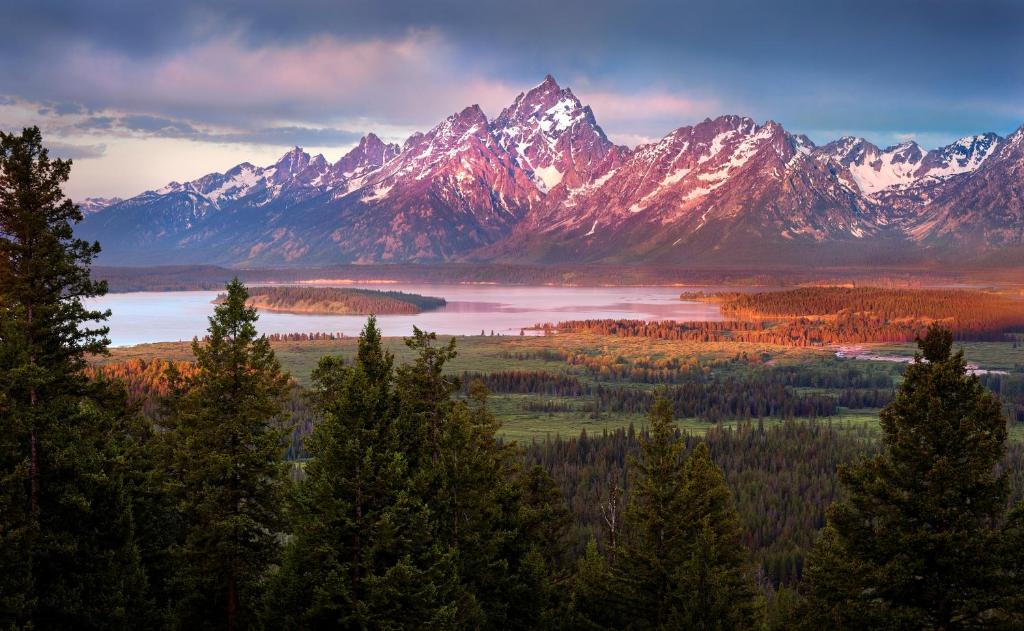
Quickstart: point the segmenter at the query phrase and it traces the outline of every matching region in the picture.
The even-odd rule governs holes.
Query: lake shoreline
[[[445,307],[416,314],[378,315],[378,324],[386,337],[410,336],[414,327],[441,335],[513,335],[530,334],[526,330],[539,323],[578,319],[721,320],[717,305],[683,302],[678,299],[679,289],[670,287],[640,287],[576,288],[485,285],[389,284],[386,289],[419,294],[445,296]],[[118,292],[87,301],[89,308],[112,309],[110,338],[114,346],[131,346],[143,343],[180,341],[203,335],[208,325],[207,318],[213,311],[212,301],[219,292],[211,289],[167,292]],[[263,333],[293,334],[326,332],[357,336],[367,321],[365,315],[323,315],[284,313],[261,309],[257,328]]]

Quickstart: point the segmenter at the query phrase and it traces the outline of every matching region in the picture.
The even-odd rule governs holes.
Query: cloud
[[[492,116],[519,91],[551,72],[577,89],[612,135],[658,135],[703,117],[726,112],[776,119],[797,130],[850,126],[887,133],[910,128],[953,134],[975,128],[1002,131],[1018,126],[1024,94],[1024,4],[992,0],[932,3],[925,13],[917,1],[871,0],[855,3],[823,2],[808,12],[806,0],[690,2],[639,0],[627,6],[610,0],[523,0],[513,12],[503,5],[456,0],[341,3],[324,0],[185,1],[142,7],[38,0],[11,8],[0,27],[0,86],[53,111],[79,106],[89,111],[115,110],[245,130],[286,127],[421,129],[475,101]],[[587,84],[601,88],[588,95]]]
[[[195,139],[223,143],[240,143],[264,145],[295,146],[329,146],[348,145],[358,141],[365,134],[342,129],[301,127],[292,126],[288,127],[278,127],[231,133],[213,133],[203,134]]]
[[[76,144],[70,144],[59,142],[51,142],[47,141],[46,145],[51,154],[55,157],[74,160],[82,160],[102,158],[106,153],[108,147],[104,144],[90,144],[86,145]]]
[[[876,0],[818,2],[809,11],[807,0],[733,0],[699,1],[520,0],[511,11],[506,4],[468,0],[341,2],[334,0],[183,0],[161,3],[73,2],[69,0],[36,0],[5,6],[0,37],[0,129],[38,123],[52,139],[71,144],[108,143],[107,157],[84,164],[81,173],[117,158],[117,174],[153,160],[145,146],[172,145],[183,169],[195,164],[195,141],[225,159],[282,145],[343,144],[370,130],[394,140],[430,127],[449,114],[477,102],[490,117],[549,72],[574,90],[614,140],[634,145],[707,117],[730,112],[779,121],[789,130],[811,134],[816,142],[830,139],[822,130],[852,129],[880,145],[908,132],[932,146],[978,131],[1010,132],[1024,120],[1024,3],[1005,0],[952,1]]]
[[[200,142],[231,143],[288,146],[317,146],[346,145],[359,140],[363,133],[341,129],[295,126],[283,126],[261,128],[246,130],[200,129],[187,122],[162,117],[146,115],[129,115],[117,118],[116,125],[109,128],[115,131],[122,129],[165,138],[181,138]]]
[[[83,120],[74,123],[74,127],[81,130],[110,130],[116,119],[112,116],[91,116]]]
[[[359,130],[376,131],[368,123],[359,125],[356,129],[337,127],[292,124],[246,127],[194,124],[190,121],[167,116],[109,111],[94,112],[87,115],[71,113],[61,115],[51,107],[12,99],[10,106],[15,106],[11,111],[0,110],[0,119],[6,127],[40,126],[48,139],[70,147],[79,145],[81,138],[112,140],[131,138],[166,138],[208,143],[256,145],[278,147],[282,146],[345,147],[357,142],[366,132]],[[103,145],[88,145],[95,148]]]
[[[648,142],[660,137],[681,126],[690,124],[707,116],[721,114],[721,105],[716,99],[692,97],[661,89],[621,92],[604,89],[589,90],[585,85],[578,90],[574,89],[581,101],[591,106],[598,121],[616,141],[631,146]]]
[[[59,103],[52,107],[53,111],[58,115],[64,116],[65,115],[82,113],[86,110],[81,104],[73,103]]]
[[[600,113],[601,120],[612,121],[633,121],[646,118],[688,120],[714,110],[719,104],[713,99],[696,99],[665,92],[620,93],[616,92],[588,92],[584,92],[586,103],[590,104],[596,113]]]
[[[136,114],[121,117],[118,121],[120,125],[129,130],[147,132],[160,136],[175,137],[188,136],[196,134],[196,130],[188,123],[158,116]]]
[[[43,76],[33,77],[29,91],[45,102],[80,102],[92,110],[118,109],[122,111],[147,112],[154,119],[125,121],[140,131],[175,132],[169,121],[254,128],[316,123],[326,128],[344,120],[371,119],[394,125],[422,127],[475,102],[491,112],[508,103],[520,87],[491,77],[473,66],[472,57],[464,57],[434,31],[412,31],[393,39],[375,37],[346,41],[329,35],[302,42],[249,46],[241,36],[230,36],[189,47],[157,59],[131,57],[88,44],[68,47],[63,58],[52,61]]]

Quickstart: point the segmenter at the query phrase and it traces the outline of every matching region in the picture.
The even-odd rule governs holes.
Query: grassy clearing
[[[559,358],[568,353],[620,364],[630,364],[675,359],[696,364],[715,375],[738,374],[780,366],[799,366],[821,371],[850,370],[898,375],[903,366],[882,362],[835,359],[832,350],[798,348],[752,343],[705,343],[575,334],[540,337],[460,336],[457,340],[458,356],[451,364],[452,372],[542,371],[567,373],[586,383],[611,383],[580,365],[573,365]],[[492,397],[494,411],[503,423],[503,436],[516,441],[542,440],[548,436],[577,436],[583,430],[592,435],[634,424],[639,430],[646,422],[643,414],[601,412],[595,419],[590,399],[527,394],[497,394]],[[356,351],[356,339],[273,342],[274,349],[283,366],[303,385],[309,385],[311,372],[322,355],[332,354],[351,359]],[[1012,370],[1015,364],[1024,364],[1024,350],[1007,343],[963,343],[968,359],[986,368]],[[134,359],[157,358],[191,360],[190,344],[173,342],[112,349],[109,356],[96,358],[95,363],[104,364]],[[844,427],[878,427],[878,410],[839,409],[838,414],[826,420]],[[714,425],[704,420],[690,417],[677,422],[682,430],[701,435]],[[387,338],[386,344],[400,363],[413,357],[400,338]],[[888,344],[870,346],[880,352],[912,355],[913,345]],[[615,381],[614,386],[649,389],[660,387],[652,384]],[[1024,426],[1012,426],[1011,439],[1024,442]],[[793,388],[800,393],[834,393],[826,388]],[[544,402],[552,403],[550,412],[537,409]],[[726,420],[721,424],[732,427],[744,420]],[[762,419],[765,424],[780,424],[782,419]]]
[[[493,397],[492,401],[495,412],[502,421],[502,434],[506,439],[524,442],[533,440],[542,441],[548,437],[576,437],[584,430],[591,436],[633,425],[638,431],[646,427],[646,417],[642,414],[623,414],[603,413],[597,418],[592,418],[589,411],[583,410],[572,412],[553,412],[549,413],[524,411],[521,407],[522,401],[533,397],[529,395],[503,395]],[[698,418],[677,419],[676,424],[681,431],[696,435],[703,435],[714,426],[734,428],[743,423],[762,423],[766,426],[781,425],[785,419],[773,418],[746,420],[734,419],[715,424]],[[840,428],[849,429],[864,427],[874,430],[878,430],[878,410],[841,410],[838,415],[821,420]],[[550,401],[553,397],[541,397]],[[1020,435],[1024,438],[1024,430]]]
[[[963,348],[967,362],[976,363],[983,369],[1012,371],[1017,366],[1024,365],[1024,344],[1019,343],[1015,349],[1012,342],[955,342],[954,351]],[[912,356],[917,349],[916,344],[873,344],[864,346],[880,353]]]

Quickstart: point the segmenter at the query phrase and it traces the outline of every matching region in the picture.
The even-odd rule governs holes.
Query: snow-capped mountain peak
[[[953,175],[974,171],[995,151],[1001,140],[993,132],[963,138],[947,146],[929,151],[924,150],[915,141],[909,140],[883,150],[861,138],[845,136],[818,149],[816,155],[820,160],[831,161],[848,170],[849,176],[863,194],[873,196],[891,191],[905,189],[924,184],[930,184]]]
[[[330,167],[326,183],[332,188],[343,190],[348,190],[352,181],[362,178],[379,169],[384,165],[392,160],[400,153],[401,149],[400,145],[385,143],[374,133],[369,133],[360,140],[357,146],[344,155]]]
[[[995,134],[990,132],[983,134],[964,137],[949,145],[934,150],[929,153],[924,165],[927,170],[924,175],[934,178],[941,178],[976,170],[990,156],[998,149],[1001,139]]]
[[[109,206],[122,202],[122,198],[116,197],[105,198],[101,197],[87,197],[77,202],[80,211],[85,215],[97,212]]]
[[[297,146],[285,153],[275,164],[276,172],[280,175],[292,175],[296,174],[306,167],[310,161],[310,155],[301,148]]]
[[[629,150],[613,144],[598,125],[591,109],[583,105],[570,89],[560,87],[552,76],[548,75],[543,82],[525,93],[520,93],[511,105],[504,109],[491,125],[491,130],[501,147],[511,155],[521,167],[529,172],[540,190],[546,192],[563,183],[569,189],[588,184],[611,170]]]

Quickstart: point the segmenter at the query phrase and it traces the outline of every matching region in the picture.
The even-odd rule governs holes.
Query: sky
[[[475,102],[491,117],[549,73],[593,108],[597,121],[614,141],[632,146],[659,138],[676,128],[726,113],[774,121],[819,143],[854,134],[886,147],[911,138],[929,149],[980,132],[1008,133],[1024,124],[1024,0],[707,0],[703,1],[521,0],[515,2],[479,0],[177,0],[173,2],[11,0],[0,11],[0,130],[39,125],[53,154],[75,160],[67,192],[73,198],[134,195],[174,180],[184,181],[243,162],[268,165],[295,144],[335,161],[369,131],[396,143]]]

